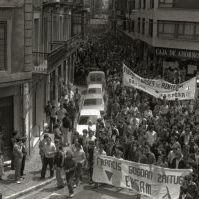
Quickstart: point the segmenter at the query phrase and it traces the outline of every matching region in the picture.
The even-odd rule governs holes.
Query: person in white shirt
[[[74,152],[74,156],[73,158],[76,163],[75,175],[75,179],[76,185],[77,186],[79,185],[79,181],[82,180],[82,169],[83,165],[86,161],[86,157],[85,153],[82,148],[80,144],[81,143],[76,143],[75,146],[76,147],[76,151]]]
[[[146,133],[146,137],[147,143],[151,146],[153,146],[154,142],[155,143],[157,139],[157,133],[154,131],[153,126],[149,126],[148,129],[148,131]]]
[[[57,119],[62,122],[63,118],[64,118],[67,111],[66,110],[63,106],[63,104],[61,104],[59,110],[57,112]]]
[[[55,144],[52,141],[50,137],[49,136],[46,140],[46,143],[43,148],[44,154],[43,164],[41,172],[41,179],[44,179],[45,177],[47,167],[49,164],[50,170],[50,177],[52,178],[54,175],[53,162],[54,164],[54,157],[56,150]]]

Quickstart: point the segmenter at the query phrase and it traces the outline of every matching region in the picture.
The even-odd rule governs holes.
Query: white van
[[[87,83],[88,85],[91,84],[102,84],[105,89],[106,84],[105,75],[106,74],[102,71],[91,71],[93,72],[89,72],[87,79]]]

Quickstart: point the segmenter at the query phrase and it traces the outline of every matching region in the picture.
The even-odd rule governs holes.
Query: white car
[[[101,115],[99,110],[88,109],[84,109],[80,111],[80,114],[78,118],[76,129],[77,132],[81,135],[83,134],[83,130],[86,129],[88,130],[88,122],[91,121],[92,121],[93,125],[92,125],[94,132],[96,129],[96,127],[97,119],[102,117],[101,116]]]
[[[90,95],[85,95],[85,96],[82,103],[81,109],[92,109],[99,110],[101,114],[104,114],[106,110],[106,107],[103,96],[100,94],[88,94]]]
[[[104,93],[102,84],[90,84],[88,85],[87,94],[102,94],[103,96]]]

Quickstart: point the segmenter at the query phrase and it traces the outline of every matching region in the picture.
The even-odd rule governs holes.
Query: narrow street
[[[137,196],[133,197],[133,193],[128,190],[124,190],[119,189],[106,185],[104,185],[98,188],[98,189],[91,186],[86,183],[82,183],[77,189],[76,187],[74,199],[121,199],[137,199]],[[57,183],[53,182],[51,184],[42,189],[36,191],[24,197],[20,197],[19,199],[66,199],[68,195],[68,189],[64,188],[60,190],[57,189],[56,184]]]

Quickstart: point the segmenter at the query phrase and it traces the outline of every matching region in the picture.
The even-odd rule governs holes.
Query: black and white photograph
[[[0,0],[0,199],[165,199],[199,199],[199,0]]]

